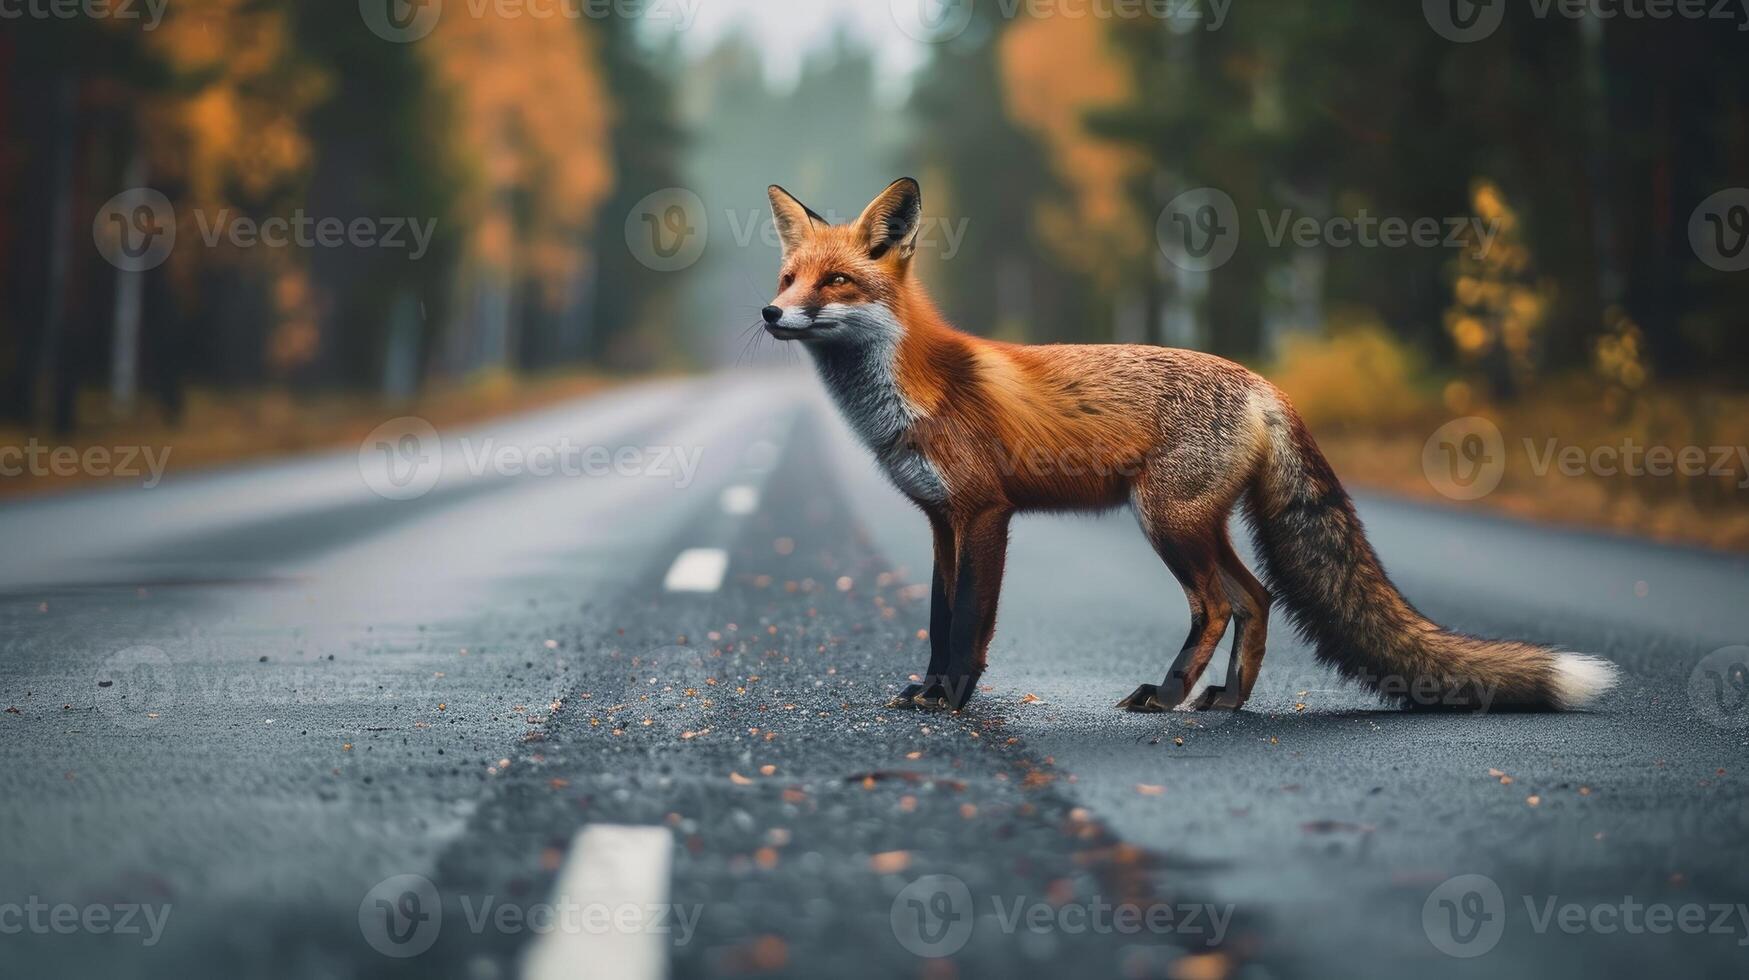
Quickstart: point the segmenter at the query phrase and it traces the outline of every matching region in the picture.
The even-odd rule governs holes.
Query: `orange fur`
[[[770,196],[785,251],[778,295],[764,313],[773,335],[804,342],[846,416],[897,484],[927,513],[936,539],[929,677],[901,693],[901,704],[964,705],[987,661],[1011,515],[1030,510],[1097,510],[1129,504],[1191,605],[1192,630],[1162,685],[1145,684],[1121,704],[1134,710],[1165,710],[1184,702],[1230,626],[1234,649],[1224,685],[1212,686],[1198,706],[1236,708],[1250,695],[1262,662],[1272,595],[1238,559],[1227,536],[1228,516],[1244,501],[1273,585],[1322,659],[1390,699],[1416,704],[1415,685],[1468,706],[1564,707],[1600,692],[1613,679],[1607,664],[1525,643],[1481,640],[1446,631],[1419,615],[1386,578],[1346,495],[1283,393],[1241,365],[1199,352],[1140,345],[1020,345],[980,339],[951,327],[909,271],[922,206],[917,185],[908,179],[892,184],[850,225],[832,227],[776,186]]]

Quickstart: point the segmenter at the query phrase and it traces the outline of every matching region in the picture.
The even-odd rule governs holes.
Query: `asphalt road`
[[[1043,973],[1177,977],[1741,975],[1749,964],[1749,719],[1739,674],[1749,640],[1749,561],[1499,519],[1480,512],[1361,498],[1373,542],[1406,595],[1448,626],[1597,652],[1622,666],[1626,682],[1590,714],[1436,716],[1385,711],[1319,667],[1279,621],[1255,698],[1241,714],[1126,715],[1112,706],[1141,681],[1158,681],[1188,625],[1180,592],[1125,515],[1018,520],[992,661],[980,698],[959,715],[892,711],[883,702],[926,662],[926,525],[873,471],[802,370],[653,383],[506,422],[379,446],[202,474],[176,472],[159,487],[92,490],[0,506],[0,961],[7,976],[515,977],[746,974],[949,977]]]

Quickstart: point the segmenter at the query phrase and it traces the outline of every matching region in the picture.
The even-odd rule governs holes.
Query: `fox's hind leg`
[[[1117,706],[1133,711],[1168,711],[1183,702],[1207,666],[1231,618],[1232,608],[1223,583],[1216,536],[1206,522],[1199,531],[1180,523],[1187,514],[1175,514],[1170,521],[1147,506],[1139,513],[1151,542],[1183,588],[1191,611],[1191,630],[1161,685],[1143,684]]]
[[[1207,686],[1193,706],[1196,710],[1222,709],[1237,710],[1247,701],[1257,678],[1265,651],[1271,597],[1268,591],[1253,575],[1234,551],[1229,538],[1221,534],[1219,558],[1223,582],[1233,609],[1232,620],[1233,637],[1224,684]]]

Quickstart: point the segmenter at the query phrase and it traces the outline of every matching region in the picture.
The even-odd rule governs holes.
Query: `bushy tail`
[[[1485,709],[1562,710],[1582,707],[1615,685],[1617,668],[1605,660],[1517,641],[1483,639],[1449,631],[1428,620],[1408,603],[1389,580],[1367,538],[1350,499],[1294,409],[1277,395],[1265,412],[1270,437],[1266,454],[1247,496],[1248,517],[1259,544],[1269,582],[1302,635],[1315,645],[1317,656],[1346,677],[1365,683],[1387,700],[1408,706]]]

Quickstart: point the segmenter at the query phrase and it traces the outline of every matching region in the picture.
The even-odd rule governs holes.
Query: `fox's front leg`
[[[887,706],[895,708],[918,707],[917,698],[934,686],[935,679],[945,674],[949,661],[949,648],[952,617],[952,604],[948,585],[955,575],[954,538],[951,526],[944,520],[931,515],[930,519],[934,536],[934,553],[928,633],[931,647],[930,661],[921,682],[907,684]]]
[[[926,689],[912,698],[920,707],[961,709],[972,697],[986,665],[987,647],[993,635],[998,600],[1005,562],[1010,511],[988,510],[957,521],[954,534],[956,567],[950,595],[951,621],[947,630],[946,661],[938,671],[933,663]]]

